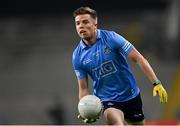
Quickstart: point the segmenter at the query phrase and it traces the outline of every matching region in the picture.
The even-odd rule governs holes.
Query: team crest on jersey
[[[105,54],[109,54],[111,51],[111,49],[106,46],[105,48],[104,46],[104,52]]]

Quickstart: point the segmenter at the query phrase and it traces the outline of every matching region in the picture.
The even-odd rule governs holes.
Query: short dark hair
[[[97,20],[97,12],[89,7],[81,7],[77,9],[73,12],[73,16],[75,17],[82,14],[89,14],[93,19]]]

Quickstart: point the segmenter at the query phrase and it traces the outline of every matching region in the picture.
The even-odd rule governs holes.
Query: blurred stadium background
[[[173,124],[180,125],[180,98],[180,41],[180,0],[138,0],[134,1],[130,0],[113,0],[109,1],[99,0],[86,0],[72,1],[64,0],[38,1],[19,1],[7,0],[0,2],[0,124],[66,124],[70,125],[75,124],[83,124],[77,118],[78,89],[75,75],[72,68],[71,61],[71,55],[79,40],[75,30],[74,20],[72,16],[72,11],[81,6],[89,6],[97,10],[99,18],[99,28],[110,30],[114,30],[125,37],[136,46],[136,47],[149,61],[168,91],[169,95],[169,102],[165,105],[159,103],[159,98],[152,98],[152,86],[146,77],[142,73],[138,66],[130,62],[137,79],[138,84],[142,92],[145,116],[148,124]],[[102,118],[95,124],[102,124]]]

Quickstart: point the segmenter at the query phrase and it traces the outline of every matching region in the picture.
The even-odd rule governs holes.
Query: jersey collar
[[[96,36],[96,41],[97,43],[97,39],[98,41],[101,37],[100,31],[101,30],[97,29]],[[83,41],[82,39],[80,42],[81,49],[82,48],[83,49],[87,47],[87,46]]]

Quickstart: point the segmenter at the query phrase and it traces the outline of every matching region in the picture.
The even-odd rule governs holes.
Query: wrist
[[[155,80],[153,84],[153,86],[155,86],[161,84],[161,81],[159,80]]]

